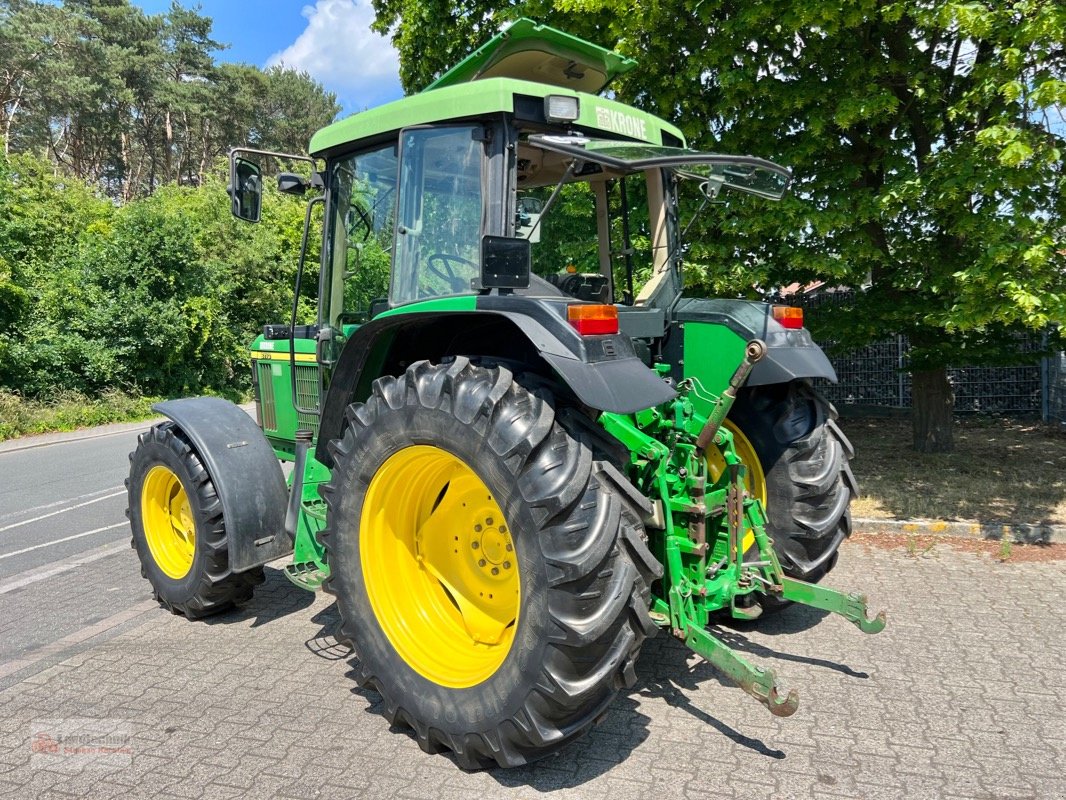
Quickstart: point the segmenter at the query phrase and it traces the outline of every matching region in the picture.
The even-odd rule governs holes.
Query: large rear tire
[[[194,619],[223,611],[251,598],[254,587],[265,580],[262,567],[235,574],[229,567],[228,536],[221,503],[212,480],[194,447],[179,427],[172,422],[163,422],[139,437],[136,450],[130,454],[131,470],[126,483],[129,505],[126,512],[132,528],[132,545],[140,559],[142,576],[148,580],[158,602],[173,612]]]
[[[485,368],[460,357],[446,364],[414,363],[403,376],[378,378],[368,401],[348,407],[348,430],[330,446],[335,468],[323,495],[328,506],[328,525],[322,535],[332,574],[325,588],[336,596],[341,619],[340,638],[351,643],[358,658],[357,680],[380,694],[389,723],[409,726],[426,752],[452,751],[462,768],[521,765],[550,754],[585,731],[603,716],[617,692],[635,681],[634,666],[642,641],[657,630],[649,615],[649,586],[662,572],[646,545],[642,522],[623,489],[621,473],[595,457],[589,435],[556,409],[548,391],[527,391],[504,367]]]
[[[744,435],[759,461],[757,473],[763,480],[769,533],[786,574],[799,579],[817,582],[835,566],[840,545],[851,532],[850,502],[859,491],[849,463],[854,454],[851,444],[836,423],[837,413],[833,406],[804,380],[790,383],[751,387],[743,389],[731,411],[730,420]],[[759,496],[758,487],[749,487]],[[776,605],[772,601],[763,608]]]

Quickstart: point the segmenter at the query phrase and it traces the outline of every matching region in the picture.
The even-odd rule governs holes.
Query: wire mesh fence
[[[1018,338],[1017,361],[1016,365],[988,367],[960,366],[948,371],[955,398],[955,411],[961,413],[990,413],[1024,417],[1038,417],[1047,421],[1066,425],[1066,353],[1060,352],[1049,357],[1041,357],[1047,350],[1047,334],[1020,334]],[[832,341],[819,342],[829,353],[839,378],[839,383],[821,387],[827,397],[837,405],[868,405],[909,409],[911,405],[911,378],[906,370],[908,343],[906,337],[895,336],[848,353],[835,352]],[[810,309],[832,305],[847,297],[845,292],[808,296],[803,304]]]
[[[1044,366],[1044,381],[1046,400],[1045,405],[1046,411],[1044,417],[1045,421],[1066,425],[1066,352],[1060,352],[1050,358],[1045,359]]]

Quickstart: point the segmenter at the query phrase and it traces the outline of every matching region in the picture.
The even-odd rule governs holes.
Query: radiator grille
[[[298,405],[305,408],[318,408],[319,400],[319,374],[317,365],[297,364],[296,369],[296,390]],[[319,427],[319,418],[315,415],[298,413],[298,428],[311,430],[314,438],[317,438]]]
[[[261,405],[260,416],[264,431],[277,432],[277,413],[271,362],[263,360],[257,362],[259,391]]]

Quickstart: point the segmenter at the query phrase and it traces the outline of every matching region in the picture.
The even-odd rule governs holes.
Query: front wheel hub
[[[151,555],[159,569],[170,579],[179,580],[185,577],[191,569],[195,554],[196,529],[188,495],[178,476],[168,466],[156,465],[150,469],[144,479],[141,495],[141,513],[145,536]]]

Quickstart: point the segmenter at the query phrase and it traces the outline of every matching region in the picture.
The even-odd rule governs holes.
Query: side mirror
[[[280,193],[302,196],[310,188],[310,184],[296,173],[280,173],[277,177],[277,185]]]
[[[258,164],[252,161],[238,157],[233,160],[230,191],[231,197],[231,211],[237,218],[251,222],[259,222],[261,217],[261,211],[263,188],[261,170]]]
[[[527,289],[530,283],[531,261],[531,244],[528,239],[485,235],[482,240],[481,267],[481,289]]]

